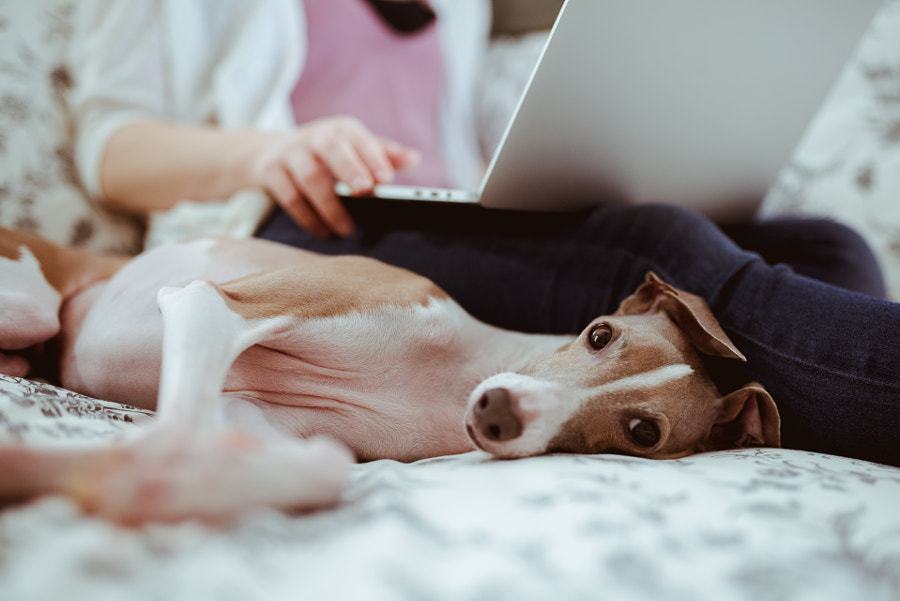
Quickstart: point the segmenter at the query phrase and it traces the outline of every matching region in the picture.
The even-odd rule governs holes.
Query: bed
[[[339,506],[307,515],[258,510],[221,529],[193,522],[126,529],[83,515],[65,498],[48,498],[0,510],[0,596],[3,600],[86,599],[286,600],[291,599],[535,599],[796,600],[900,600],[900,468],[795,450],[757,449],[703,454],[673,461],[652,461],[620,456],[548,456],[502,462],[476,452],[415,462],[376,461],[355,466]],[[871,242],[884,266],[893,299],[900,299],[900,0],[889,0],[763,205],[763,214],[826,214],[855,226]],[[59,60],[75,1],[44,0],[34,3],[0,6],[0,221],[94,248],[133,249],[139,234],[132,223],[92,207],[72,175],[65,108],[66,76]],[[151,412],[86,397],[43,383],[0,375],[0,440],[38,446],[105,444],[155,418]],[[490,149],[547,32],[518,33],[496,38],[488,57],[480,107],[485,149]],[[59,224],[38,223],[36,214],[58,214]]]
[[[82,515],[66,498],[48,498],[0,512],[0,589],[5,600],[70,599],[211,599],[558,599],[779,600],[783,599],[892,601],[900,597],[900,469],[837,457],[792,450],[758,449],[704,454],[673,461],[655,461],[619,456],[547,456],[500,462],[478,452],[405,464],[386,460],[357,465],[339,507],[301,516],[266,510],[250,513],[227,528],[210,528],[193,522],[128,529]],[[0,381],[0,429],[4,437],[42,446],[99,444],[153,419],[151,412],[91,399],[52,386],[1,376]]]

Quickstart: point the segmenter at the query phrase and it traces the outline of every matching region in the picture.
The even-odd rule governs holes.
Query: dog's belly
[[[388,458],[407,461],[444,454],[463,452],[474,449],[465,431],[464,416],[468,395],[486,374],[472,368],[460,339],[460,329],[449,300],[440,300],[423,307],[384,307],[374,312],[303,321],[287,338],[271,346],[256,346],[243,353],[235,363],[226,382],[225,393],[254,401],[279,429],[299,436],[328,435],[344,443],[361,459]]]
[[[260,240],[200,240],[164,246],[140,255],[128,263],[110,280],[93,286],[68,300],[61,310],[61,325],[59,370],[62,386],[96,397],[146,408],[155,408],[161,360],[162,321],[156,303],[157,292],[163,286],[183,286],[199,278],[222,282],[262,270],[280,267],[302,259],[308,253]]]

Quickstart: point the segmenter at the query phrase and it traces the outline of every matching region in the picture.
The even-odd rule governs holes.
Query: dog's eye
[[[660,432],[658,427],[654,422],[637,418],[629,421],[629,428],[632,438],[639,446],[648,447],[654,446],[659,442],[660,436]]]
[[[613,332],[610,326],[606,324],[599,324],[590,330],[588,337],[590,346],[595,350],[600,350],[607,346],[613,337]]]

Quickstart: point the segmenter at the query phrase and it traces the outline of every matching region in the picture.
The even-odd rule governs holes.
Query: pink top
[[[398,34],[383,20],[372,6],[363,0],[304,0],[308,44],[306,64],[291,97],[296,122],[301,123],[321,117],[344,114],[357,117],[378,135],[421,151],[422,161],[416,168],[398,173],[394,183],[433,186],[447,185],[440,142],[440,105],[444,87],[443,60],[435,22],[412,34]]]

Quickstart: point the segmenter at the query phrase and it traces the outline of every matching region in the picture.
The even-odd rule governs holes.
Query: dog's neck
[[[484,344],[484,353],[492,353],[482,360],[478,360],[476,364],[488,366],[496,372],[530,373],[536,365],[575,339],[573,335],[555,335],[522,333],[499,329],[488,326],[490,344]]]

